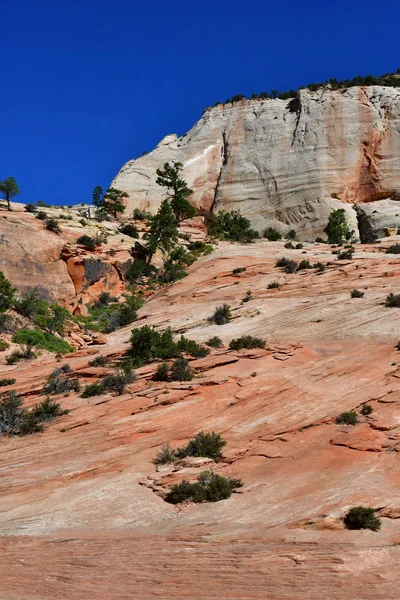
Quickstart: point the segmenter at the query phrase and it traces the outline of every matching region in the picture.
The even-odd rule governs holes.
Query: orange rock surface
[[[303,250],[285,250],[282,242],[259,242],[249,245],[220,244],[214,252],[191,265],[187,278],[156,292],[141,308],[134,328],[147,323],[204,342],[217,334],[225,344],[205,358],[190,361],[196,376],[190,382],[152,382],[155,364],[137,370],[137,378],[120,397],[109,393],[85,399],[73,393],[58,400],[69,413],[46,426],[44,432],[26,437],[1,439],[0,566],[1,600],[119,600],[123,598],[178,600],[228,599],[243,600],[398,600],[400,520],[399,488],[400,408],[400,353],[395,349],[399,335],[400,309],[383,307],[388,292],[400,293],[400,262],[395,256],[383,253],[388,243],[357,247],[352,261],[338,261],[327,245],[305,244]],[[227,441],[221,461],[213,466],[214,472],[242,479],[244,485],[227,500],[209,504],[173,506],[162,499],[170,485],[210,467],[207,461],[190,461],[157,468],[152,461],[163,443],[180,446],[201,430],[219,432]],[[16,377],[14,388],[24,394],[26,407],[35,404],[47,375],[58,365],[52,356],[47,355],[12,367],[1,363],[2,377]],[[383,523],[379,532],[346,530],[341,519],[349,508],[360,504],[377,509]],[[105,369],[89,368],[87,349],[65,358],[82,383],[94,381]],[[273,265],[283,255],[327,264],[326,271],[306,270],[288,275]],[[132,326],[110,334],[97,352],[114,357],[126,350]],[[229,341],[247,333],[267,340],[265,350],[229,351]],[[220,327],[206,320],[224,301],[232,306],[232,321]],[[353,427],[334,424],[338,413],[355,410],[360,423]],[[362,416],[359,411],[365,402],[375,409],[369,416]],[[357,287],[365,297],[352,300],[350,292]],[[280,282],[280,289],[266,289],[272,280]],[[231,273],[236,267],[247,267],[240,275]],[[248,289],[253,299],[242,303]]]

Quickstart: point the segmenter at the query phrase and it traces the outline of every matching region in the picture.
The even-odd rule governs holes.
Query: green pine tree
[[[193,194],[193,190],[189,188],[185,180],[180,176],[183,166],[181,162],[174,162],[171,164],[167,162],[163,167],[156,170],[157,177],[156,182],[159,185],[168,189],[167,197],[170,201],[173,212],[177,220],[180,221],[187,218],[191,218],[196,214],[196,210],[187,199]]]
[[[1,194],[7,202],[7,207],[10,212],[11,210],[11,206],[10,202],[11,198],[15,196],[20,193],[20,190],[15,177],[10,177],[0,182],[0,192]]]
[[[177,223],[170,203],[166,198],[162,203],[156,215],[151,219],[149,231],[144,236],[147,242],[147,247],[149,251],[149,262],[151,262],[152,257],[159,248],[166,256],[175,245],[178,239],[178,234]]]

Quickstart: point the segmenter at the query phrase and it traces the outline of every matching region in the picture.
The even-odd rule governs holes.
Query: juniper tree
[[[193,217],[196,212],[195,208],[189,203],[188,198],[193,194],[193,190],[189,188],[185,180],[180,176],[183,166],[181,162],[174,162],[171,164],[166,162],[163,167],[156,170],[157,177],[156,182],[159,185],[168,189],[167,196],[169,200],[174,214],[177,220],[180,221],[184,219]]]

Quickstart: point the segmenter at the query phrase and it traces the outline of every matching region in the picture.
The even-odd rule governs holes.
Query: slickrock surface
[[[240,245],[220,244],[215,252],[190,266],[188,278],[156,292],[140,310],[136,327],[148,323],[161,328],[168,326],[200,342],[218,334],[225,346],[191,362],[196,375],[192,381],[168,383],[151,381],[156,364],[137,369],[137,379],[121,397],[110,394],[84,399],[72,393],[58,400],[70,412],[44,428],[44,432],[23,438],[1,439],[0,594],[1,600],[117,600],[126,599],[198,600],[219,598],[241,600],[398,600],[400,531],[399,468],[400,428],[400,354],[395,347],[399,337],[400,309],[383,307],[388,292],[400,293],[400,260],[384,252],[388,241],[376,245],[357,246],[353,261],[338,261],[327,245],[305,245],[304,250],[286,250],[281,242]],[[219,432],[227,441],[222,460],[213,466],[214,472],[242,479],[244,484],[230,499],[216,503],[175,507],[162,499],[168,487],[184,478],[193,479],[210,464],[193,459],[173,466],[155,466],[152,461],[163,443],[180,446],[201,430]],[[44,356],[21,366],[1,366],[1,372],[18,380],[13,387],[23,393],[27,407],[36,402],[46,376],[58,365],[52,357]],[[383,523],[380,532],[344,530],[342,517],[350,507],[359,504],[377,509]],[[108,369],[87,367],[95,348],[65,358],[82,383],[92,381]],[[282,256],[326,263],[326,271],[306,270],[287,275],[273,265]],[[113,332],[98,353],[116,357],[126,349],[132,327]],[[229,340],[244,334],[256,335],[268,340],[264,350],[228,351]],[[359,410],[366,401],[375,409],[368,417],[360,415],[358,426],[335,425],[335,418],[343,411]],[[212,325],[206,320],[223,301],[232,305],[233,321],[223,326]],[[350,299],[350,291],[356,288],[366,293],[362,299]],[[252,301],[241,303],[247,290],[252,290]],[[266,289],[271,281],[279,281],[280,289]],[[232,269],[246,266],[246,271],[233,276]]]
[[[158,207],[164,192],[156,183],[155,169],[165,162],[175,160],[184,163],[184,178],[194,190],[193,203],[208,210],[239,209],[260,232],[266,226],[273,226],[284,233],[294,226],[304,239],[312,239],[321,234],[331,210],[344,207],[357,232],[357,218],[351,204],[400,197],[400,163],[398,159],[400,148],[400,92],[398,88],[373,86],[350,88],[346,90],[321,90],[314,92],[300,90],[298,98],[290,100],[249,100],[209,108],[189,132],[180,138],[175,135],[167,135],[151,153],[125,163],[111,184],[129,193],[128,206],[132,208],[137,206],[155,211]],[[389,219],[392,227],[400,225],[399,218],[391,219],[390,210],[384,210],[383,222]],[[372,220],[377,230],[387,226],[379,222],[379,212]]]

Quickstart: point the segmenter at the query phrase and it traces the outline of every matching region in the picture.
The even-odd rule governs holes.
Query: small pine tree
[[[170,203],[167,199],[162,202],[156,215],[151,219],[149,231],[144,236],[147,242],[147,247],[149,251],[149,257],[148,262],[151,262],[152,257],[157,250],[160,249],[164,255],[168,254],[175,245],[178,239],[178,232],[176,220]]]
[[[112,187],[109,187],[106,191],[101,202],[101,206],[100,209],[104,212],[112,215],[117,218],[118,213],[122,213],[125,209],[125,206],[122,199],[130,197],[127,193]]]
[[[7,207],[10,212],[11,210],[11,206],[10,202],[11,198],[15,196],[20,193],[20,190],[15,177],[10,177],[0,182],[0,194],[3,196],[7,203]]]
[[[12,285],[10,281],[5,277],[3,272],[0,270],[0,312],[4,312],[11,307],[14,301],[14,294],[16,290]]]
[[[163,167],[156,170],[157,177],[156,182],[159,185],[168,189],[167,197],[170,201],[171,207],[177,221],[192,217],[196,214],[196,210],[187,199],[193,194],[193,190],[189,188],[185,180],[179,176],[184,166],[179,162],[173,162],[172,165],[167,162]]]
[[[346,218],[345,209],[338,209],[331,212],[329,216],[328,223],[324,230],[328,237],[328,243],[333,244],[340,244],[344,242],[349,236],[349,229]]]

